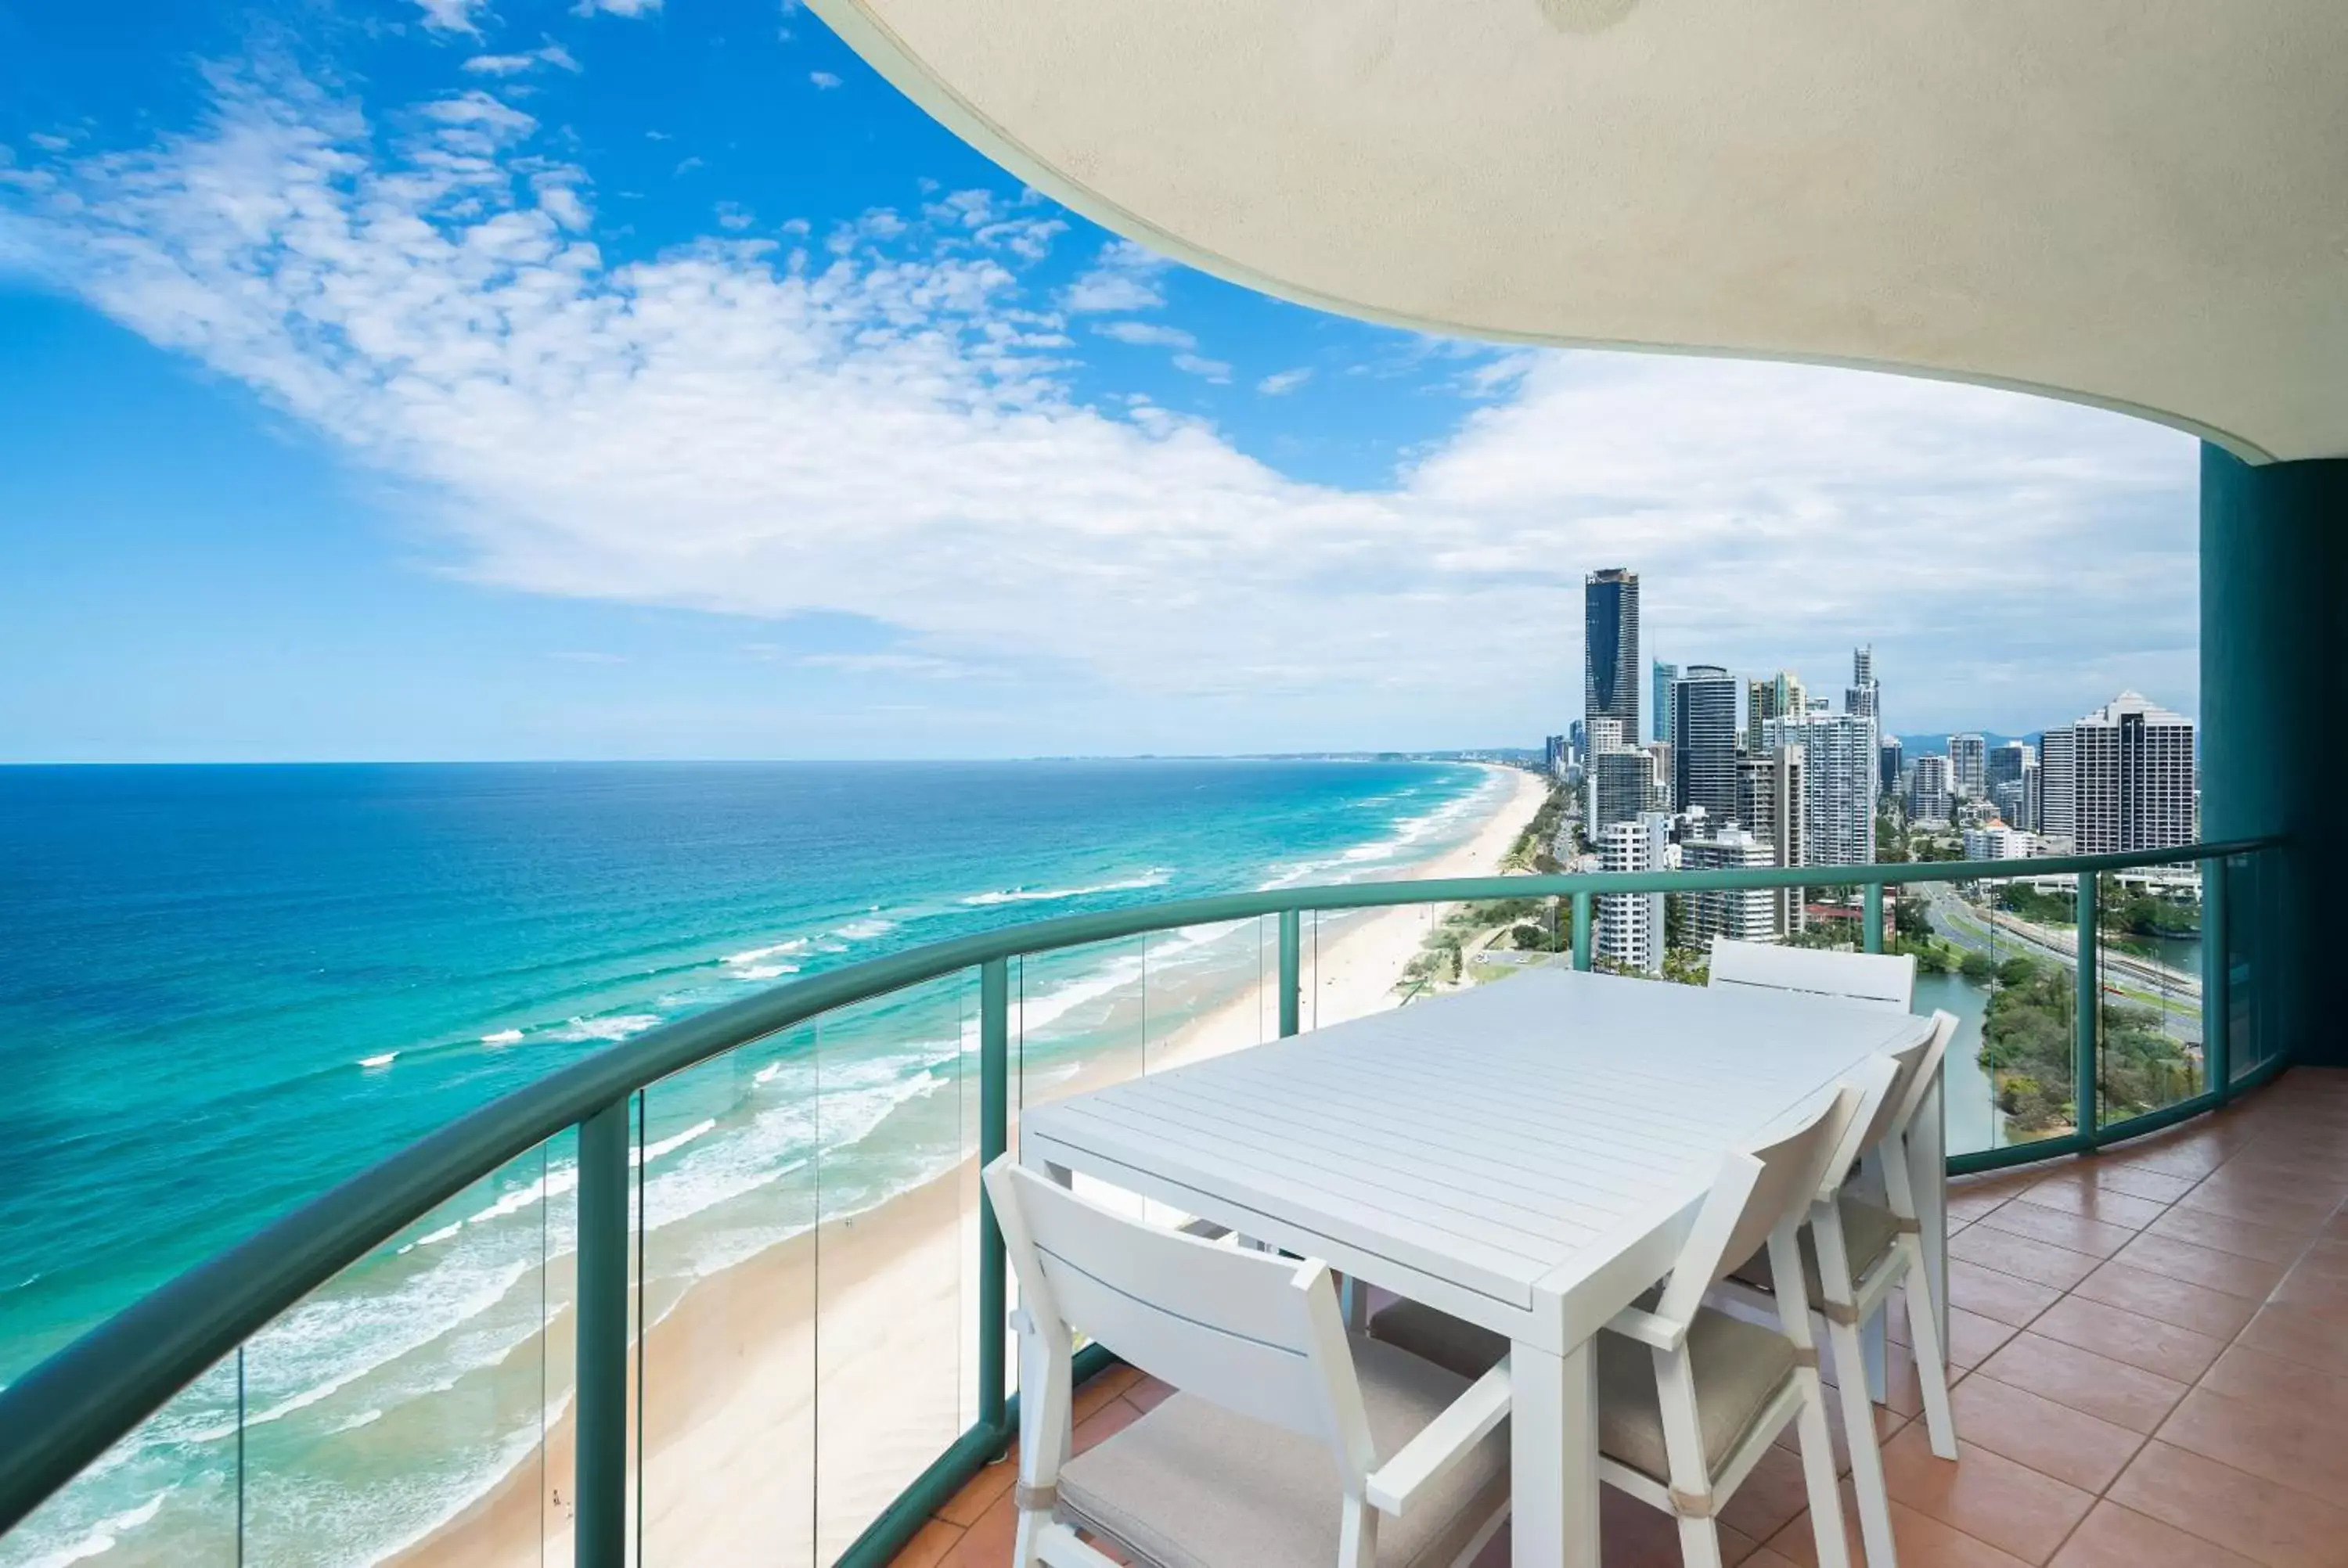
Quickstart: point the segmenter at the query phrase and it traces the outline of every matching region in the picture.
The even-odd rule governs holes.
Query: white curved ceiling
[[[2258,459],[2348,455],[2348,0],[810,0],[849,43],[942,122],[1023,179],[1113,230],[1217,273],[1290,298],[1376,320],[1491,338],[1661,348],[1866,364],[2029,388],[2147,414]]]

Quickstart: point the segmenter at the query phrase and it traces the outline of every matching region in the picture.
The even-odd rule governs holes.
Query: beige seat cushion
[[[1843,1227],[1854,1287],[1890,1253],[1900,1233],[1900,1219],[1887,1209],[1845,1194],[1840,1201]],[[1825,1299],[1814,1239],[1807,1225],[1802,1227],[1799,1241],[1807,1301],[1816,1309]],[[1731,1273],[1735,1281],[1764,1290],[1774,1289],[1770,1261],[1766,1247]]]
[[[1688,1337],[1708,1471],[1715,1473],[1784,1385],[1796,1365],[1794,1348],[1782,1334],[1707,1308],[1699,1310]],[[1668,1481],[1653,1352],[1646,1345],[1602,1331],[1597,1342],[1601,1449],[1608,1457],[1660,1481]],[[1375,1315],[1372,1333],[1464,1376],[1495,1363],[1509,1348],[1505,1338],[1419,1303],[1396,1302]]]
[[[1337,1563],[1342,1496],[1335,1461],[1325,1443],[1230,1412],[1196,1397],[1175,1394],[1133,1425],[1064,1465],[1058,1485],[1060,1516],[1160,1568],[1331,1568]],[[1449,1563],[1508,1498],[1509,1467],[1505,1422],[1398,1518],[1380,1515],[1377,1561],[1382,1568],[1430,1568]],[[1352,1341],[1368,1419],[1379,1460],[1388,1459],[1468,1388],[1469,1380],[1374,1339]]]

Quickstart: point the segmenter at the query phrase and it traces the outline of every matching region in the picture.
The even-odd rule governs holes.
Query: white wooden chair
[[[1826,1319],[1869,1568],[1894,1568],[1896,1554],[1888,1492],[1863,1367],[1860,1328],[1883,1309],[1891,1290],[1905,1285],[1910,1337],[1931,1448],[1941,1459],[1959,1458],[1945,1361],[1924,1258],[1906,1143],[1918,1106],[1930,1088],[1959,1021],[1952,1013],[1938,1011],[1928,1040],[1887,1059],[1896,1069],[1855,1117],[1819,1186],[1799,1240],[1804,1296]],[[1780,1261],[1772,1251],[1754,1254],[1723,1283],[1732,1290],[1774,1294]],[[1863,1155],[1880,1150],[1886,1203],[1877,1205],[1846,1191],[1848,1177]]]
[[[1604,1482],[1675,1516],[1686,1568],[1721,1568],[1717,1515],[1787,1424],[1796,1422],[1820,1568],[1849,1568],[1835,1462],[1807,1306],[1796,1286],[1778,1298],[1778,1327],[1773,1330],[1701,1305],[1705,1292],[1757,1245],[1791,1262],[1809,1202],[1864,1098],[1890,1080],[1889,1061],[1864,1074],[1868,1081],[1818,1098],[1756,1148],[1726,1155],[1667,1279],[1611,1321],[1598,1337],[1600,1474]],[[1416,1303],[1400,1301],[1375,1315],[1373,1333],[1465,1375],[1507,1354],[1507,1342],[1495,1334]]]
[[[1813,995],[1865,1003],[1900,1012],[1911,1011],[1916,962],[1912,956],[1830,952],[1715,938],[1712,947],[1707,982],[1710,989],[1746,988]]]
[[[1392,1347],[1347,1336],[1327,1266],[1236,1249],[1124,1218],[1003,1156],[983,1175],[1021,1290],[1021,1430],[1014,1568],[1111,1568],[1112,1560],[1078,1535],[1079,1529],[1161,1568],[1443,1568],[1469,1562],[1507,1517],[1509,1375],[1505,1360],[1471,1381]],[[1179,1390],[1126,1430],[1070,1458],[1072,1332],[1079,1330]]]

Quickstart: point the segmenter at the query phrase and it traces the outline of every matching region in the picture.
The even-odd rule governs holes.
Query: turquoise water
[[[941,764],[0,769],[0,1046],[15,1112],[0,1153],[0,1379],[149,1287],[449,1118],[587,1052],[768,983],[982,928],[1131,901],[1392,873],[1464,837],[1502,784],[1484,769],[1441,764],[1143,762]],[[280,1320],[236,1369],[212,1376],[0,1549],[0,1563],[205,1561],[234,1519],[235,1443],[245,1446],[245,1532],[269,1562],[370,1562],[446,1518],[533,1440],[563,1381],[543,1327],[561,1314],[572,1168],[561,1142],[511,1167]],[[653,1091],[640,1142],[648,1309],[657,1317],[685,1282],[924,1179],[968,1152],[975,1099],[970,987],[928,986]],[[1252,924],[1171,934],[1031,962],[1020,975],[1024,1091],[1035,1097],[1102,1041],[1147,1043],[1259,973],[1262,932]]]

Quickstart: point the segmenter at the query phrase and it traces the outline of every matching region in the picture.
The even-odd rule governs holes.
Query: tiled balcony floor
[[[2341,1568],[2348,1563],[2348,1072],[2300,1069],[2226,1112],[2099,1154],[1952,1184],[1952,1390],[1964,1457],[1953,1465],[1930,1454],[1909,1368],[1881,1419],[1902,1568]],[[1752,1568],[1809,1567],[1816,1560],[1796,1454],[1787,1448],[1765,1459],[1723,1514],[1727,1561]],[[1009,1460],[987,1470],[930,1522],[897,1561],[901,1568],[996,1568],[1009,1562],[1014,1525]],[[1666,1517],[1602,1488],[1608,1568],[1677,1564],[1677,1539]],[[1078,1392],[1078,1449],[1118,1431],[1167,1393],[1156,1381],[1118,1368]],[[1508,1563],[1505,1532],[1478,1564]],[[1864,1562],[1847,1501],[1853,1565]]]

